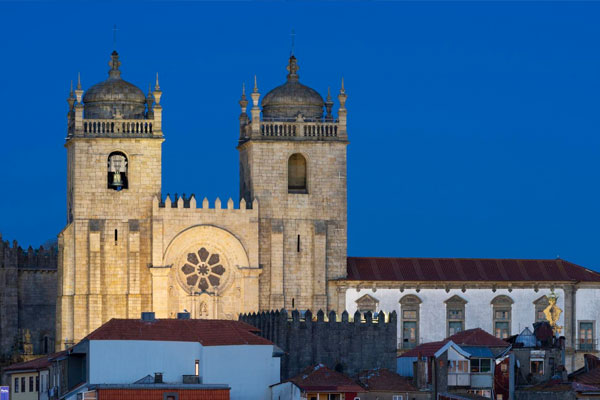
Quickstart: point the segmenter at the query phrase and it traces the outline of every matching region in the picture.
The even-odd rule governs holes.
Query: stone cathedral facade
[[[78,341],[111,318],[138,318],[141,312],[153,310],[158,318],[167,318],[187,309],[193,317],[236,319],[240,313],[283,308],[325,310],[340,307],[334,280],[346,275],[346,149],[347,145],[345,95],[343,85],[338,96],[340,106],[334,119],[330,94],[325,100],[314,90],[300,83],[296,58],[290,57],[286,82],[265,95],[261,102],[256,82],[252,92],[250,116],[246,112],[249,100],[242,94],[238,149],[240,157],[240,202],[164,196],[161,192],[161,156],[163,140],[161,94],[158,78],[154,90],[146,95],[137,87],[121,78],[119,55],[112,52],[108,79],[83,91],[80,81],[68,97],[67,170],[67,225],[59,235],[59,262],[56,348],[61,349]]]
[[[261,98],[256,82],[251,93],[242,92],[239,137],[240,183],[239,202],[166,196],[161,193],[161,155],[164,138],[161,99],[159,81],[148,95],[121,78],[119,54],[112,52],[108,79],[83,91],[80,82],[68,98],[67,169],[67,225],[59,235],[55,346],[58,350],[77,342],[110,318],[139,318],[141,312],[154,311],[158,318],[169,318],[186,309],[193,318],[237,319],[240,314],[281,309],[362,313],[397,312],[397,350],[406,351],[421,343],[440,340],[462,330],[479,327],[504,339],[543,320],[549,297],[558,296],[557,305],[564,311],[558,320],[566,345],[566,366],[571,371],[583,364],[583,353],[599,353],[600,274],[564,260],[347,257],[346,96],[342,80],[336,113],[330,93],[324,100],[318,92],[300,83],[296,57],[289,57],[287,80]]]

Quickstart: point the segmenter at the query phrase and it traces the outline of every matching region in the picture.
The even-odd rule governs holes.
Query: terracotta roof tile
[[[347,280],[360,281],[504,281],[512,282],[545,281],[567,281],[600,282],[600,273],[585,268],[564,260],[490,259],[440,258],[388,258],[366,257],[347,257]]]
[[[304,391],[309,391],[346,393],[351,392],[364,392],[365,390],[352,379],[344,374],[331,370],[322,364],[317,364],[308,367],[296,376],[288,380]]]
[[[272,342],[257,335],[261,331],[250,325],[240,321],[226,320],[190,319],[189,320],[175,319],[157,319],[153,321],[145,321],[137,319],[112,319],[91,333],[84,339],[95,340],[141,340],[198,342],[205,346],[234,345],[272,345]]]
[[[419,345],[412,349],[400,355],[399,357],[433,357],[437,351],[443,347],[446,344],[447,340],[442,341],[426,343]]]
[[[3,369],[3,371],[29,370],[35,370],[42,369],[46,368],[51,365],[53,359],[61,355],[66,353],[66,351],[62,351],[60,352],[54,353],[37,358],[33,360],[28,361],[10,365]]]
[[[358,376],[359,383],[366,389],[373,392],[409,392],[418,391],[417,387],[414,387],[409,379],[387,369],[380,368],[371,370],[361,371]]]
[[[447,338],[446,340],[450,340],[460,346],[473,346],[496,347],[507,347],[511,344],[492,335],[480,328],[476,328],[467,330],[457,333]]]

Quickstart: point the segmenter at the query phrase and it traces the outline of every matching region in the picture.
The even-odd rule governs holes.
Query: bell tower
[[[59,281],[57,305],[57,349],[62,349],[79,340],[111,318],[138,318],[141,311],[151,311],[151,277],[147,267],[151,257],[151,223],[152,200],[161,192],[161,148],[163,143],[161,93],[157,77],[154,90],[146,95],[137,87],[121,78],[119,55],[114,51],[111,56],[108,79],[89,88],[84,94],[79,77],[75,91],[71,88],[69,99],[68,126],[65,146],[67,151],[67,224],[59,236]]]
[[[240,196],[248,203],[256,197],[260,204],[259,218],[260,246],[259,261],[263,271],[260,277],[260,308],[265,311],[280,308],[318,311],[344,308],[344,299],[339,300],[334,288],[328,281],[346,276],[347,220],[346,149],[348,142],[346,127],[346,96],[343,81],[338,98],[340,105],[336,119],[332,113],[333,103],[329,91],[325,102],[317,91],[300,83],[298,72],[299,68],[296,57],[292,54],[287,65],[288,73],[286,82],[267,93],[259,104],[260,95],[255,77],[250,116],[246,113],[248,101],[244,90],[241,97],[240,136],[238,148],[240,156]]]

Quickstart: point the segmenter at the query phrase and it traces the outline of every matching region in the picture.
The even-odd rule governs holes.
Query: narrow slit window
[[[297,238],[297,252],[300,252],[300,235],[298,235]]]
[[[199,376],[199,360],[195,360],[195,375],[198,376]]]
[[[115,229],[114,233],[114,237],[115,245],[118,240],[118,231],[119,230]]]

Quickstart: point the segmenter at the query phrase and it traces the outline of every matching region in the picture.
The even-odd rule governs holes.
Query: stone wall
[[[25,250],[18,246],[16,241],[11,244],[7,241],[3,241],[0,234],[0,363],[14,357],[18,360],[31,355],[54,351],[56,290],[57,280],[57,250],[55,246],[49,249],[42,247],[35,249],[31,247]]]
[[[331,311],[326,319],[324,312],[318,311],[315,319],[308,309],[302,318],[297,310],[292,311],[291,315],[284,309],[280,311],[265,312],[240,315],[239,319],[260,329],[262,336],[272,341],[285,352],[281,362],[281,380],[295,376],[308,366],[318,363],[322,363],[331,368],[352,376],[365,369],[386,368],[394,371],[396,367],[396,321],[397,317],[395,311],[389,314],[379,313],[377,318],[373,319],[370,313],[361,314],[356,312],[352,321],[345,310],[338,319],[335,312]]]

